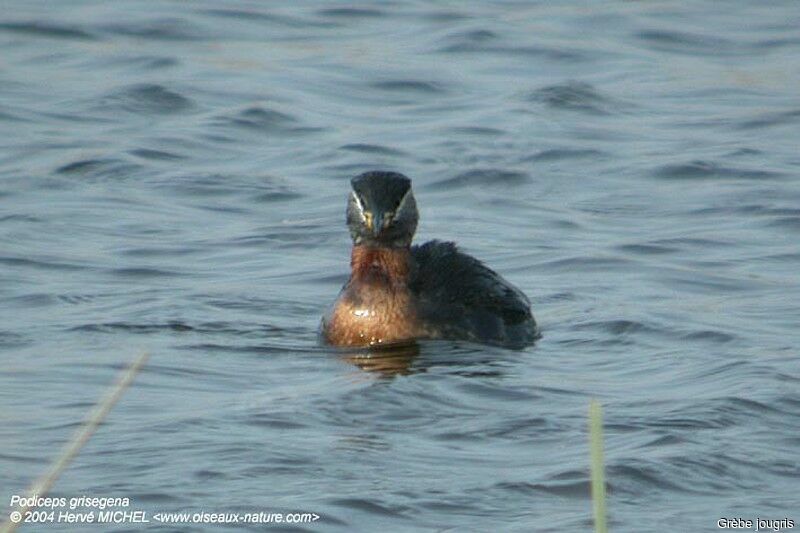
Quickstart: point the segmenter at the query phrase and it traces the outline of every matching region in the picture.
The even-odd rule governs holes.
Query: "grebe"
[[[416,339],[439,339],[462,340],[519,348],[532,344],[540,335],[526,296],[499,275],[476,259],[459,251],[454,243],[434,240],[421,245],[410,246],[418,221],[418,213],[410,179],[400,173],[384,171],[369,171],[351,179],[352,190],[347,203],[346,219],[353,243],[350,278],[342,289],[332,309],[322,320],[321,329],[324,339],[331,344],[341,346],[372,346],[412,341]]]

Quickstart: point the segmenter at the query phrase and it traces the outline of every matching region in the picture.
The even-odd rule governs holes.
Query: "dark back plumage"
[[[460,338],[514,347],[522,347],[530,344],[541,335],[530,310],[530,303],[527,297],[498,274],[478,260],[459,251],[454,243],[434,240],[411,248],[414,265],[409,286],[418,299],[418,310],[423,320],[436,326],[445,338]]]

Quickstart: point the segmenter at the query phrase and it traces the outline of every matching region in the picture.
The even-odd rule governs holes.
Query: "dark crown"
[[[398,203],[411,187],[411,180],[402,174],[389,171],[369,171],[354,177],[351,181],[352,188],[365,203],[365,208],[379,212],[391,211],[396,208]]]

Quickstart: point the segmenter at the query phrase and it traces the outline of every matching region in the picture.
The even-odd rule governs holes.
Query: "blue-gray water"
[[[720,517],[800,518],[800,303],[800,6],[795,2],[366,2],[355,5],[330,2],[57,2],[5,0],[0,17],[0,517],[8,514],[8,500],[41,474],[118,372],[142,350],[152,352],[148,366],[52,491],[54,496],[129,496],[132,510],[161,511],[313,511],[323,518],[296,531],[579,531],[591,528],[586,412],[591,397],[605,405],[610,524],[613,531],[713,531]],[[355,361],[317,343],[317,322],[346,279],[350,247],[343,214],[349,177],[374,167],[398,170],[413,178],[422,218],[417,240],[450,238],[528,293],[544,336],[537,346],[518,352],[463,343],[424,342],[416,356]],[[149,523],[150,530],[197,530],[199,526]],[[76,531],[75,526],[51,524],[27,531]],[[208,525],[207,531],[282,530]]]

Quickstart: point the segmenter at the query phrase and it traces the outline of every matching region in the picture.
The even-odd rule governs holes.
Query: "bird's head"
[[[371,171],[359,175],[351,180],[352,190],[349,196],[347,208],[347,222],[354,244],[358,245],[398,247],[409,246],[417,226],[418,214],[415,200],[411,188],[411,180],[400,173],[385,171]]]

